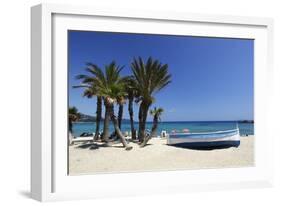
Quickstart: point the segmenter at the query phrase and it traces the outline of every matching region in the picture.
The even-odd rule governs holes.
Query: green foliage
[[[68,114],[69,116],[69,120],[72,122],[78,121],[79,120],[81,116],[80,113],[79,113],[77,108],[75,107],[70,107],[69,110]]]
[[[159,116],[162,115],[163,111],[164,113],[164,109],[160,107],[161,108],[154,107],[154,108],[150,110],[150,113],[153,117],[155,115]]]
[[[170,83],[171,83],[171,76],[168,72],[168,66],[169,65],[160,63],[158,60],[154,60],[150,57],[145,63],[142,58],[139,57],[138,59],[134,59],[131,65],[135,87],[139,96],[139,101],[144,101],[148,103],[146,104],[150,104],[153,103],[154,99],[153,95],[162,89]]]
[[[83,96],[90,98],[91,98],[98,95],[97,86],[95,83],[100,77],[99,75],[98,75],[101,70],[97,65],[91,63],[87,63],[86,71],[89,75],[82,74],[76,76],[76,79],[81,80],[82,80],[81,84],[77,86],[73,86],[73,88],[85,88],[83,94]]]
[[[158,119],[159,120],[161,120],[160,117],[164,111],[164,109],[160,107],[159,108],[155,107],[148,112],[150,112],[150,116],[151,115]]]
[[[127,94],[126,90],[125,89],[126,85],[127,77],[121,77],[120,72],[122,71],[123,67],[118,66],[114,61],[107,65],[105,67],[105,72],[99,69],[95,68],[94,68],[90,71],[95,72],[98,78],[94,78],[93,81],[95,85],[98,95],[104,97],[105,99],[109,98],[115,102],[119,102],[118,103],[122,102]]]

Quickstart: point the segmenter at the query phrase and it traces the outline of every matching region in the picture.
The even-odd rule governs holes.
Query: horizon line
[[[174,121],[176,120],[159,121],[159,123],[168,122],[234,122],[249,121],[255,121],[252,119],[240,119],[238,120],[180,120]],[[73,122],[76,123],[93,123],[97,121],[76,121],[78,122]],[[148,123],[153,123],[153,121],[145,121]],[[139,123],[139,121],[134,121],[134,123]],[[129,119],[122,119],[125,120],[129,121]],[[102,119],[101,121],[103,121]]]

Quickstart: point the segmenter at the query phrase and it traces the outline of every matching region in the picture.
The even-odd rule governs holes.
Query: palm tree
[[[96,86],[94,83],[93,79],[98,78],[96,75],[96,70],[98,70],[100,68],[96,65],[91,63],[87,63],[87,66],[86,71],[91,74],[89,75],[78,75],[77,74],[76,79],[81,79],[82,81],[81,85],[75,86],[73,87],[76,88],[85,88],[83,95],[85,97],[92,98],[93,96],[97,96],[96,107],[96,126],[94,140],[98,140],[99,136],[100,124],[102,113],[102,97],[97,95],[97,91]]]
[[[106,115],[108,115],[112,121],[117,135],[120,139],[124,147],[128,150],[132,149],[132,147],[128,145],[118,125],[118,121],[114,113],[114,103],[123,102],[126,95],[125,88],[125,78],[120,77],[120,73],[123,67],[118,67],[114,61],[109,65],[105,66],[105,72],[104,74],[101,70],[103,78],[94,80],[95,84],[97,87],[99,95],[103,97],[104,98],[104,102],[106,109]]]
[[[134,140],[136,140],[136,131],[134,127],[134,118],[133,105],[134,99],[138,97],[137,92],[137,90],[135,86],[135,82],[133,78],[131,77],[130,76],[127,80],[126,84],[126,88],[128,103],[128,110],[130,118],[131,133],[132,137],[130,137]]]
[[[144,147],[152,137],[157,137],[157,134],[158,122],[162,120],[161,119],[160,117],[164,111],[164,109],[160,107],[160,108],[153,107],[155,108],[151,110],[149,110],[151,116],[152,114],[153,118],[153,124],[150,136],[148,137],[150,138],[146,138],[144,142],[141,145],[141,147]]]
[[[154,101],[154,95],[159,91],[168,85],[171,81],[171,76],[168,72],[168,65],[164,63],[164,65],[157,60],[153,60],[151,57],[145,62],[139,57],[138,59],[134,59],[131,65],[131,67],[139,96],[140,105],[139,112],[139,141],[144,142],[146,138],[150,138],[145,136],[145,126],[148,112],[149,108]]]
[[[120,137],[121,142],[127,151],[132,149],[132,146],[129,146],[118,125],[118,121],[114,113],[114,104],[116,101],[116,95],[118,99],[118,97],[120,94],[121,93],[116,91],[116,93],[111,93],[111,95],[107,97],[106,98],[106,103],[109,108],[109,111],[110,117],[113,123],[115,131],[118,137],[119,139]]]
[[[151,135],[149,136],[153,137],[157,137],[157,130],[159,121],[161,121],[161,118],[160,117],[164,111],[164,109],[160,107],[159,108],[155,107],[153,108],[155,109],[150,110],[150,115],[154,116],[153,117],[153,124],[151,132]]]
[[[125,102],[126,104],[125,98],[120,99],[118,102],[117,102],[119,106],[118,109],[118,126],[120,129],[121,130],[122,121],[123,115],[123,109]]]
[[[121,130],[123,115],[124,104],[126,103],[125,98],[121,98],[123,99],[119,99],[117,103],[118,105],[118,116],[117,118],[118,122],[118,126],[120,130]],[[116,136],[117,135],[116,132],[116,130],[112,135],[112,136]]]
[[[80,114],[78,111],[79,110],[75,107],[70,107],[68,111],[68,118],[69,130],[70,134],[69,135],[70,139],[69,140],[69,144],[73,143],[72,142],[73,125],[73,122],[75,122],[79,120],[81,115]]]
[[[103,131],[101,139],[106,142],[108,142],[110,134],[109,132],[110,116],[109,109],[106,104],[104,96],[100,95],[100,89],[102,85],[105,87],[111,82],[117,78],[107,69],[108,66],[106,66],[105,70],[109,72],[105,74],[97,65],[91,63],[87,63],[88,67],[86,69],[90,74],[91,72],[91,76],[84,75],[80,75],[76,77],[82,79],[83,79],[84,83],[89,84],[94,88],[93,92],[94,91],[96,96],[100,97],[99,107],[97,107],[97,109],[99,108],[99,112],[97,112],[100,116],[101,119],[101,115],[102,101],[103,101],[105,108]],[[98,115],[97,116],[98,119]]]

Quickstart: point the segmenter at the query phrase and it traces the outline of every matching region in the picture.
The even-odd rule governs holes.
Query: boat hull
[[[174,146],[190,148],[194,149],[199,148],[197,149],[202,149],[207,148],[205,149],[220,148],[235,147],[239,147],[240,143],[240,139],[239,130],[237,129],[235,130],[221,131],[217,132],[203,133],[178,133],[170,134],[167,139],[167,144],[170,145]]]

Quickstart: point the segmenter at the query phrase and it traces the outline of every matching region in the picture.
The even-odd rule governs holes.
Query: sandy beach
[[[130,151],[126,151],[122,148],[121,144],[117,144],[111,147],[98,146],[92,143],[85,144],[81,143],[77,143],[69,147],[69,174],[71,175],[120,172],[130,172],[153,171],[166,170],[189,169],[216,168],[254,166],[254,136],[250,136],[246,137],[241,137],[241,143],[238,148],[230,147],[232,148],[209,150],[195,150],[170,146],[166,145],[166,139],[153,138],[145,148],[140,148],[136,143],[130,143],[134,148]]]

